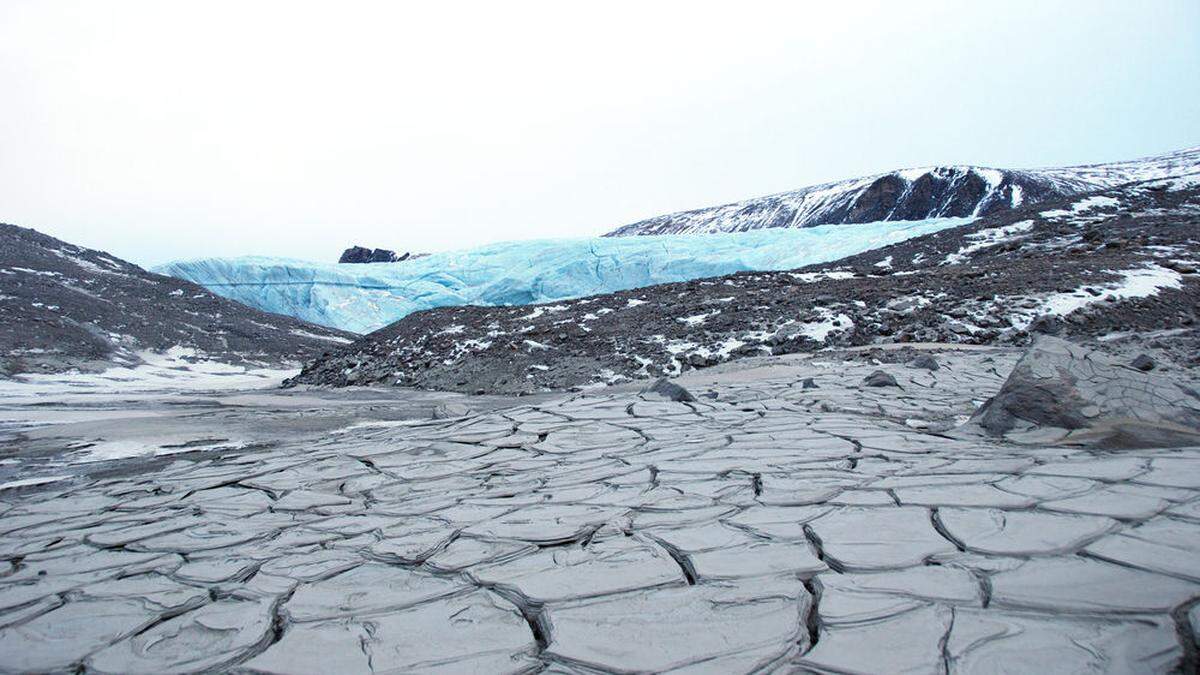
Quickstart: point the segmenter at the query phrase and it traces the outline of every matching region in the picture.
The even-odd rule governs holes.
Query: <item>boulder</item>
[[[1131,366],[1140,371],[1147,372],[1155,369],[1157,365],[1155,359],[1145,354],[1140,354],[1131,362]]]
[[[864,385],[872,387],[899,387],[898,383],[893,376],[881,370],[877,370],[864,379]]]
[[[1108,448],[1171,447],[1200,444],[1200,392],[1160,375],[1140,371],[1067,341],[1050,336],[1040,336],[1018,362],[998,393],[979,408],[968,423],[991,435],[1007,435],[1019,440],[1057,441]]]
[[[693,402],[697,400],[686,388],[671,382],[665,378],[660,378],[653,383],[642,390],[639,394],[645,398],[655,398],[668,400],[678,402]]]
[[[931,371],[939,370],[940,366],[936,359],[930,355],[926,354],[919,354],[908,363],[910,368],[925,369]]]
[[[1057,335],[1062,333],[1065,323],[1062,318],[1054,315],[1042,315],[1035,318],[1028,327],[1027,331],[1034,334]]]

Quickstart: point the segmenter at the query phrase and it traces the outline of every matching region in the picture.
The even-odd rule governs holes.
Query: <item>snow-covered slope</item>
[[[780,270],[829,261],[962,224],[965,219],[936,219],[911,222],[875,223],[848,227],[835,225],[794,230],[772,230],[749,233],[626,238],[600,238],[507,242],[463,251],[435,254],[397,264],[341,265],[265,257],[214,258],[172,262],[155,271],[195,282],[218,294],[254,307],[354,332],[369,332],[419,310],[458,305],[516,305],[551,301],[750,270]]]
[[[605,236],[619,236],[747,231],[768,228],[799,228],[822,224],[906,220],[940,217],[986,216],[1021,206],[1135,182],[1192,173],[1200,169],[1200,146],[1173,153],[1131,161],[1048,169],[1012,170],[967,166],[947,166],[914,168],[808,187],[793,191],[724,205],[664,215],[623,226]]]

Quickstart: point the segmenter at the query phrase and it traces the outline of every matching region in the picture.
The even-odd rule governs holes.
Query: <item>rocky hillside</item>
[[[943,166],[906,169],[883,174],[823,184],[736,203],[659,216],[618,228],[606,236],[621,236],[744,231],[766,228],[805,227],[823,224],[859,223],[944,217],[987,216],[1043,202],[1134,182],[1187,174],[1200,170],[1200,146],[1169,154],[1124,162],[1046,169],[1014,170],[964,166]]]
[[[75,246],[29,229],[0,223],[0,376],[32,372],[56,372],[74,368],[91,370],[116,364],[135,365],[140,361],[139,352],[170,350],[237,364],[275,365],[312,358],[353,338],[354,334],[333,330],[291,318],[259,311],[214,295],[196,284],[151,273],[100,251]]]
[[[1164,339],[1183,340],[1182,358],[1196,358],[1200,287],[1200,173],[1185,177],[1145,182],[1013,209],[961,226],[828,263],[786,272],[753,272],[657,286],[546,305],[515,307],[457,307],[418,312],[308,365],[292,383],[331,385],[387,384],[473,392],[525,392],[678,373],[742,356],[810,351],[830,347],[915,342],[948,342],[974,344],[1024,344],[1033,331],[1089,337],[1129,331],[1166,331]]]

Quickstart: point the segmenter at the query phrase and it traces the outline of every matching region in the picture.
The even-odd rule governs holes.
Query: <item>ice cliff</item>
[[[784,270],[836,259],[970,222],[966,217],[927,220],[820,226],[802,229],[772,229],[741,233],[520,241],[499,243],[466,250],[438,253],[399,264],[387,263],[342,265],[269,257],[209,258],[171,262],[153,271],[192,281],[220,295],[266,311],[293,316],[319,324],[362,333],[375,330],[416,311],[454,305],[505,305],[537,303],[744,271]]]

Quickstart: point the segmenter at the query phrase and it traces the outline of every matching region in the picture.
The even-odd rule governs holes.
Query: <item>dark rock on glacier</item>
[[[997,394],[982,405],[969,422],[994,435],[1028,432],[1060,433],[1065,440],[1111,448],[1142,447],[1163,447],[1200,444],[1200,394],[1163,376],[1140,372],[1103,355],[1058,338],[1043,335],[1027,350]]]
[[[1131,366],[1143,372],[1147,372],[1155,369],[1157,364],[1153,358],[1145,354],[1140,354],[1131,362]]]
[[[660,378],[653,383],[642,390],[639,394],[645,397],[655,397],[677,402],[692,402],[696,401],[695,397],[685,388],[672,382],[665,378]]]
[[[353,263],[357,264],[374,263],[387,263],[403,261],[410,257],[409,253],[398,255],[392,250],[377,248],[373,250],[365,247],[353,246],[344,251],[338,261],[340,263]]]

